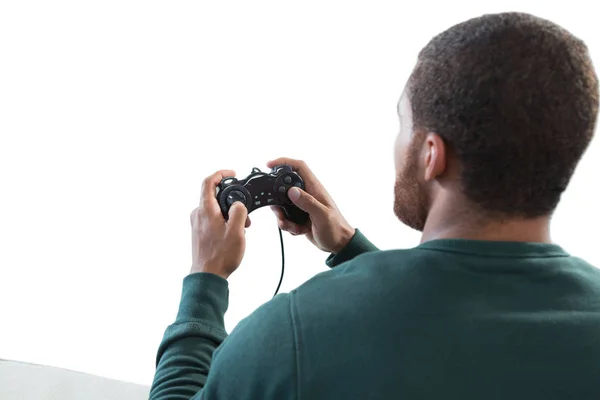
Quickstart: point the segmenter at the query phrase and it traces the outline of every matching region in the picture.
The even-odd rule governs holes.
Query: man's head
[[[414,229],[423,230],[431,208],[439,201],[463,201],[479,218],[520,219],[535,218],[552,214],[580,159],[593,137],[598,110],[598,81],[585,44],[565,30],[553,23],[527,14],[505,13],[479,17],[459,24],[433,38],[419,54],[418,61],[399,102],[401,129],[396,141],[395,154],[397,178],[395,189],[395,212],[401,221]]]

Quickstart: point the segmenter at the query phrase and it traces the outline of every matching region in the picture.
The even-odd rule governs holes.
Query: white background
[[[294,1],[45,1],[5,0],[0,7],[0,357],[42,363],[145,384],[152,380],[156,350],[166,326],[174,320],[183,279],[191,264],[189,214],[197,205],[202,178],[221,168],[233,168],[244,178],[254,166],[265,168],[266,161],[283,155],[305,159],[334,197],[347,219],[383,249],[416,246],[419,235],[398,223],[392,212],[393,172],[392,145],[398,129],[396,103],[421,47],[434,35],[459,21],[485,13],[518,10],[552,19],[586,40],[596,64],[600,65],[600,28],[588,2],[504,2]],[[231,298],[226,320],[228,330],[272,295],[280,274],[280,251],[275,218],[267,208],[251,214],[253,224],[247,233],[248,249],[243,264],[230,280]],[[600,139],[595,141],[586,155],[553,221],[553,239],[571,252],[600,266],[597,233],[600,217],[595,196],[600,153]],[[286,273],[282,290],[288,291],[323,269],[326,255],[311,247],[305,239],[286,236]]]

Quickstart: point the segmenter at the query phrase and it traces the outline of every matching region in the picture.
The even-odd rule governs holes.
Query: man
[[[344,219],[326,190],[305,163],[283,157],[267,164],[290,164],[305,180],[306,192],[292,187],[288,196],[311,217],[308,226],[296,226],[277,211],[280,228],[295,234],[304,234],[318,248],[331,254],[326,262],[331,268],[287,294],[280,294],[242,321],[226,339],[223,322],[228,300],[227,278],[238,268],[244,254],[244,230],[249,224],[245,207],[236,203],[226,224],[215,200],[215,186],[234,171],[219,171],[204,181],[200,206],[190,215],[193,229],[193,263],[190,275],[184,279],[181,303],[175,323],[168,328],[158,351],[156,374],[151,393],[151,399],[546,399],[600,399],[600,271],[550,241],[549,220],[594,132],[598,109],[598,81],[584,43],[553,23],[526,14],[506,13],[471,19],[438,35],[423,49],[398,105],[402,127],[395,143],[396,176],[394,212],[403,223],[422,232],[421,244],[414,249],[380,251]]]

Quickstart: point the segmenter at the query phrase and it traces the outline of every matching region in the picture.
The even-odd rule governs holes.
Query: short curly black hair
[[[555,209],[594,133],[598,109],[598,80],[586,46],[582,41],[554,23],[525,13],[500,13],[481,16],[456,25],[433,38],[419,54],[418,62],[408,82],[408,93],[412,105],[414,130],[438,133],[459,161],[461,186],[466,197],[486,215],[532,218],[551,214]]]

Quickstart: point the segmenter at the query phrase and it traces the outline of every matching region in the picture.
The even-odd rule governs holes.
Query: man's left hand
[[[203,183],[200,203],[199,207],[193,210],[190,217],[192,229],[192,267],[190,273],[205,272],[216,274],[226,279],[240,266],[245,250],[245,228],[250,226],[250,221],[247,215],[247,208],[240,202],[234,202],[229,211],[229,218],[226,222],[216,199],[216,187],[224,177],[235,176],[235,172],[230,170],[221,170],[206,178]]]

